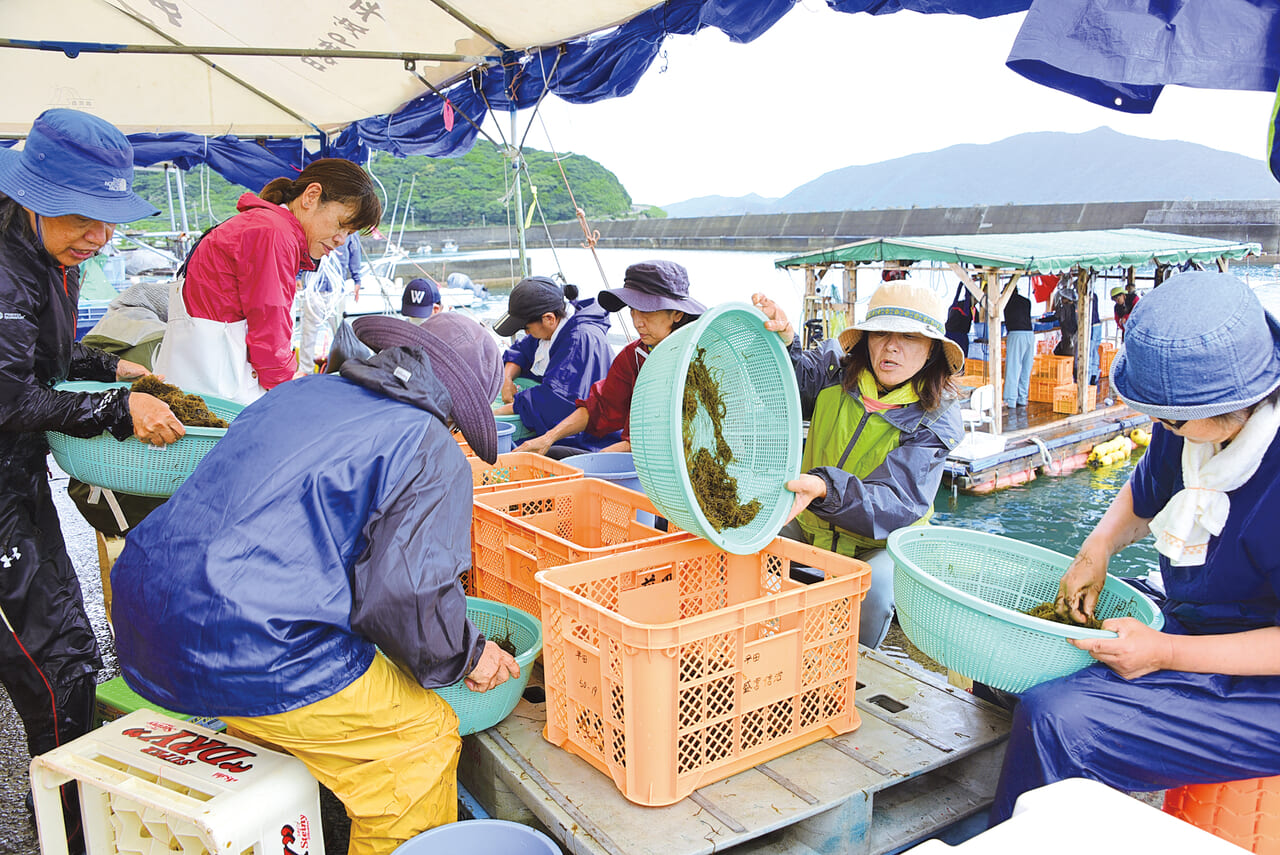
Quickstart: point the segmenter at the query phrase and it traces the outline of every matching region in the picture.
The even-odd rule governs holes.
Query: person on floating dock
[[[1022,694],[1013,719],[1008,749],[991,814],[993,824],[1008,818],[1020,793],[1068,777],[1088,777],[1125,791],[1154,791],[1197,783],[1218,783],[1280,774],[1280,555],[1273,530],[1280,515],[1280,321],[1265,311],[1250,288],[1230,274],[1195,272],[1173,276],[1142,299],[1128,320],[1125,345],[1112,366],[1111,385],[1130,407],[1156,420],[1148,451],[1077,554],[1061,581],[1056,611],[1080,620],[1092,615],[1105,580],[1108,558],[1149,533],[1155,537],[1164,592],[1162,632],[1127,617],[1102,622],[1119,637],[1075,641],[1099,663]]]
[[[1031,316],[1031,301],[1019,292],[1016,287],[1004,310],[1007,346],[1003,400],[1007,408],[1026,407],[1029,401],[1030,383],[1035,354],[1035,340]]]
[[[492,465],[497,459],[497,433],[490,406],[502,379],[498,344],[478,323],[457,313],[442,313],[416,326],[396,317],[357,318],[352,327],[377,354],[344,362],[339,375],[314,375],[285,384],[243,411],[178,492],[133,530],[112,571],[117,651],[125,680],[143,697],[173,711],[218,716],[240,735],[290,751],[343,802],[351,819],[351,855],[384,855],[423,830],[457,819],[456,767],[461,743],[455,711],[431,689],[465,680],[472,690],[485,691],[520,673],[514,658],[480,633],[468,618],[459,576],[470,567],[471,470],[449,427],[455,423],[477,455]]]
[[[630,451],[629,424],[632,396],[641,366],[650,351],[677,329],[697,319],[707,308],[690,297],[688,274],[684,267],[674,262],[659,260],[634,264],[626,269],[623,287],[600,292],[596,300],[606,311],[615,312],[629,307],[638,338],[626,346],[614,359],[605,378],[593,384],[588,395],[577,401],[573,412],[543,435],[527,440],[515,449],[560,457],[579,453],[580,449],[555,445],[560,439],[585,431],[598,438],[620,430],[620,439],[600,451]]]
[[[802,459],[803,474],[786,485],[796,496],[790,519],[781,535],[866,561],[872,568],[871,587],[861,606],[859,638],[864,645],[875,648],[883,641],[893,615],[893,561],[885,549],[887,535],[900,527],[926,523],[933,513],[932,503],[941,482],[946,456],[962,439],[962,426],[952,377],[964,367],[964,356],[957,344],[944,336],[945,302],[924,285],[897,281],[881,285],[871,299],[865,320],[814,350],[803,350],[783,310],[762,294],[753,295],[753,302],[769,319],[764,326],[778,333],[790,351],[805,413],[813,413]]]
[[[501,392],[503,405],[494,410],[495,415],[518,415],[525,428],[535,436],[545,434],[576,410],[577,401],[588,397],[592,385],[606,378],[614,355],[607,339],[611,316],[593,299],[576,300],[579,291],[574,284],[560,285],[547,277],[528,277],[516,285],[509,298],[507,311],[494,326],[495,333],[506,338],[522,330],[527,334],[504,353],[504,380]],[[615,431],[599,438],[586,431],[557,439],[557,446],[593,453],[617,442],[620,437]],[[530,380],[537,384],[522,390],[515,387],[516,377]]]

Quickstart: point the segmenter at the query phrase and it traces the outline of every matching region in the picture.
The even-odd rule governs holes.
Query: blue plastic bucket
[[[499,420],[497,422],[497,442],[499,454],[504,454],[512,451],[514,447],[514,436],[516,429],[516,425],[510,422],[506,422]]]
[[[612,482],[640,493],[644,492],[630,452],[597,452],[565,457],[561,462],[582,470],[586,476]],[[655,516],[641,510],[637,515],[637,522],[652,527],[656,526]]]
[[[464,852],[470,855],[561,855],[561,850],[553,840],[534,828],[519,823],[495,819],[481,819],[456,822],[430,829],[408,840],[395,849],[393,855],[437,855],[441,853]]]

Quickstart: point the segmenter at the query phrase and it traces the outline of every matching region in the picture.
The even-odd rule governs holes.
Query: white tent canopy
[[[531,0],[310,0],[305,4],[275,0],[153,0],[149,3],[113,0],[0,0],[1,21],[0,78],[6,81],[0,136],[24,136],[34,116],[51,107],[73,107],[104,116],[127,133],[185,131],[198,134],[283,137],[328,134],[365,117],[390,113],[428,90],[403,61],[414,58],[415,71],[437,88],[460,77],[477,64],[496,61],[503,52],[556,44],[621,23],[655,4],[654,0],[579,0],[573,3],[541,3]],[[13,48],[16,42],[108,44],[174,51],[167,53],[102,53],[83,51],[74,59],[56,51]],[[192,47],[215,49],[191,53]]]

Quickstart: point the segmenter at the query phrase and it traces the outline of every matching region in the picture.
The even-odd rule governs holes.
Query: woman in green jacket
[[[796,496],[791,518],[780,534],[868,562],[872,569],[871,589],[862,603],[859,638],[863,644],[876,648],[883,641],[893,615],[893,561],[884,549],[887,536],[897,528],[928,522],[948,452],[962,439],[962,426],[952,378],[964,365],[960,347],[945,337],[945,302],[926,286],[904,281],[886,283],[872,296],[865,320],[814,350],[802,350],[794,329],[780,308],[760,293],[752,301],[769,319],[765,328],[779,333],[790,352],[805,414],[809,414],[810,426],[802,460],[803,473],[786,485]]]

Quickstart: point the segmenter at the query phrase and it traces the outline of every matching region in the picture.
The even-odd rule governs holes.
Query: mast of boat
[[[400,195],[403,188],[403,180],[401,177],[397,189],[397,193],[393,207],[390,220],[390,227],[384,248],[383,258],[387,258],[391,253],[391,248],[394,242],[395,232],[395,223],[399,208]]]
[[[412,176],[411,185],[410,189],[406,197],[405,206],[401,215],[401,224],[398,244],[402,252],[405,252],[404,235],[412,199],[412,195],[416,186],[416,171]]]
[[[511,138],[513,142],[513,167],[515,182],[516,227],[518,237],[519,259],[519,279],[526,278],[529,274],[527,260],[525,222],[525,214],[522,201],[521,178],[522,152],[514,142],[519,139],[517,121],[517,110],[513,101],[509,111],[509,116],[511,124]]]
[[[171,163],[164,163],[164,173],[166,185],[166,191],[170,223],[170,231],[176,232],[177,230],[173,201],[173,195],[170,174]]]

